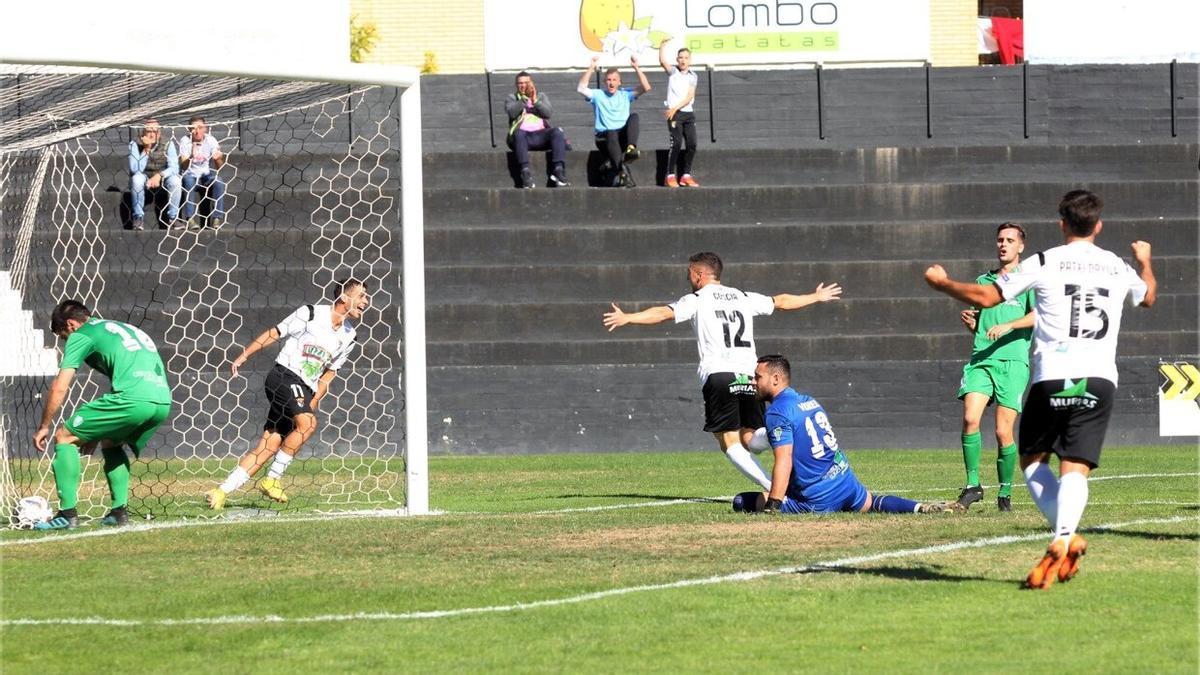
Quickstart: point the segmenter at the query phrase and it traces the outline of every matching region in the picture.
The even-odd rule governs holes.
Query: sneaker
[[[1058,577],[1060,568],[1067,557],[1068,547],[1065,539],[1056,538],[1048,547],[1042,559],[1030,572],[1027,576],[1024,587],[1031,589],[1048,589]]]
[[[1066,558],[1058,570],[1058,581],[1063,582],[1068,581],[1074,577],[1078,571],[1079,563],[1079,558],[1086,554],[1087,546],[1087,542],[1081,535],[1075,534],[1071,538],[1067,551]]]
[[[665,180],[665,186],[669,188],[679,188],[679,183],[675,175],[672,174],[667,176]]]
[[[700,187],[699,183],[689,174],[685,174],[680,178],[679,182],[681,186],[690,187]]]
[[[263,495],[272,500],[281,503],[287,503],[288,497],[282,488],[279,479],[271,478],[264,478],[258,482],[256,487]]]
[[[917,512],[924,514],[933,513],[956,512],[966,510],[955,502],[932,502],[928,503],[918,503]]]
[[[112,526],[117,527],[127,525],[129,520],[126,507],[112,508],[100,521],[100,524],[104,526]]]
[[[535,186],[530,168],[526,167],[521,169],[520,175],[521,181],[521,189],[534,189]]]
[[[208,228],[214,230],[218,230],[222,227],[224,223],[224,219],[219,217],[210,217],[208,223]]]
[[[144,219],[140,218],[137,218],[132,221],[131,229],[137,231],[144,231]]]
[[[984,496],[984,492],[982,486],[966,486],[961,492],[956,502],[961,505],[965,511],[973,504],[981,500]]]
[[[999,496],[997,499],[997,506],[999,511],[1004,512],[1012,512],[1011,497],[1009,496]]]
[[[169,219],[169,229],[174,230],[184,230],[189,228],[189,224],[186,220],[179,218]]]
[[[623,164],[621,178],[621,186],[627,188],[636,188],[636,183],[628,166]]]
[[[624,156],[624,162],[633,162],[640,158],[640,150],[633,144],[627,146]]]
[[[32,529],[41,531],[52,530],[75,529],[78,525],[78,519],[77,515],[70,515],[64,514],[60,509],[54,517],[47,521],[34,524]]]
[[[213,510],[220,510],[224,507],[227,495],[219,486],[207,492],[205,495],[206,502],[209,508]]]
[[[565,174],[560,168],[550,175],[549,180],[550,187],[558,188],[565,187],[570,187],[570,183],[565,176]]]
[[[187,229],[192,230],[197,230],[202,228],[202,223],[200,217],[195,215],[186,219],[186,223]]]

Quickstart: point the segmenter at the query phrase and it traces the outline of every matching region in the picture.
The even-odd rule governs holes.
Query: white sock
[[[1059,482],[1047,464],[1042,462],[1034,462],[1023,469],[1026,483],[1033,500],[1053,528],[1057,523]]]
[[[219,487],[224,492],[228,494],[238,489],[246,483],[251,478],[246,470],[239,465],[227,478]]]
[[[744,476],[757,483],[765,490],[771,490],[771,480],[766,476],[761,467],[750,453],[740,443],[731,446],[726,450],[725,454],[729,460]]]
[[[294,457],[281,450],[276,454],[273,462],[268,472],[268,478],[277,479],[281,478]]]
[[[1088,479],[1083,474],[1075,472],[1068,472],[1061,477],[1058,495],[1058,504],[1056,524],[1056,535],[1060,538],[1069,538],[1075,533],[1087,504],[1088,498]]]
[[[767,432],[764,426],[755,430],[747,446],[749,450],[757,454],[769,450],[771,446],[767,437]]]

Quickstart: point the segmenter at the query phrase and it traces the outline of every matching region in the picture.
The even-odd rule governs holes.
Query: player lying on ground
[[[299,308],[277,325],[266,330],[247,346],[231,365],[232,375],[237,376],[240,367],[258,351],[275,343],[282,337],[286,338],[264,385],[269,407],[263,433],[256,448],[244,455],[238,465],[222,484],[206,493],[206,500],[211,509],[222,509],[228,494],[238,489],[251,479],[267,461],[274,457],[268,476],[258,482],[257,487],[268,498],[284,504],[289,500],[280,480],[297,452],[317,429],[316,411],[337,371],[345,362],[356,341],[356,329],[350,321],[357,321],[369,304],[368,288],[364,282],[351,278],[335,283],[333,305],[306,305]]]
[[[111,380],[111,392],[83,405],[67,416],[54,435],[55,455],[52,465],[59,502],[59,511],[50,521],[35,524],[34,529],[71,529],[78,525],[76,508],[81,474],[80,451],[91,453],[98,447],[104,456],[104,469],[112,499],[111,510],[100,522],[105,525],[119,526],[128,523],[127,506],[130,472],[130,462],[122,446],[128,445],[136,457],[170,413],[172,399],[165,368],[152,339],[139,328],[122,322],[93,318],[89,309],[81,302],[69,300],[60,303],[51,314],[51,331],[65,343],[60,369],[48,392],[40,425],[32,439],[39,453],[45,451],[52,421],[64,402],[77,369],[84,362]]]
[[[1087,551],[1087,542],[1076,532],[1088,499],[1088,476],[1098,465],[1118,380],[1115,360],[1123,303],[1127,295],[1132,305],[1151,307],[1155,302],[1157,285],[1151,266],[1151,245],[1139,240],[1130,245],[1141,272],[1136,272],[1115,254],[1094,245],[1103,225],[1100,216],[1103,203],[1099,196],[1081,189],[1067,193],[1059,203],[1060,226],[1066,243],[1025,260],[1021,271],[1001,275],[994,284],[982,285],[953,281],[939,264],[928,267],[924,277],[931,287],[961,301],[983,307],[993,307],[1030,289],[1036,290],[1033,387],[1029,390],[1019,431],[1020,464],[1033,500],[1054,528],[1055,535],[1040,563],[1027,575],[1026,586],[1047,589],[1055,580],[1068,581],[1078,571],[1079,558]],[[1060,478],[1056,479],[1047,464],[1051,452],[1060,457]]]
[[[967,479],[957,501],[966,509],[985,495],[980,481],[981,419],[987,406],[995,402],[995,435],[998,447],[996,464],[999,485],[997,504],[999,511],[1011,511],[1011,492],[1017,457],[1013,431],[1015,420],[1021,409],[1021,400],[1029,380],[1029,353],[1032,334],[1034,293],[1030,290],[995,307],[963,310],[959,318],[974,337],[971,359],[964,367],[958,397],[963,403],[962,450]],[[999,275],[1020,271],[1020,254],[1024,251],[1025,229],[1017,223],[1005,222],[998,227],[996,235],[996,252],[1000,267],[977,277],[977,284],[991,284]]]
[[[775,452],[770,492],[745,492],[734,497],[733,507],[736,512],[778,512],[791,514],[840,512],[928,513],[962,509],[955,503],[923,503],[889,495],[875,496],[859,481],[841,451],[826,412],[814,398],[796,391],[790,386],[791,370],[789,360],[779,354],[759,357],[753,378],[758,399],[770,403],[766,413],[767,436]]]
[[[693,291],[670,305],[654,307],[627,315],[613,302],[611,311],[603,315],[603,323],[610,331],[628,324],[657,324],[668,320],[692,322],[700,358],[698,370],[705,406],[705,431],[713,433],[721,449],[732,464],[745,476],[768,490],[772,483],[746,448],[766,450],[765,432],[754,433],[763,426],[762,405],[755,397],[751,377],[755,369],[754,316],[771,314],[776,310],[795,310],[814,304],[838,299],[843,289],[835,283],[828,285],[820,284],[813,293],[804,295],[781,294],[771,297],[721,285],[723,264],[717,253],[701,252],[690,257],[687,275]]]

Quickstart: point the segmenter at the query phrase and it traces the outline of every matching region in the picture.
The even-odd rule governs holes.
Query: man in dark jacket
[[[551,163],[549,185],[553,187],[569,187],[565,174],[566,136],[562,128],[551,126],[549,122],[552,112],[550,101],[546,95],[538,92],[531,76],[522,70],[515,78],[516,91],[505,100],[505,107],[510,123],[507,143],[513,151],[520,169],[522,188],[533,189],[534,183],[529,163],[529,150],[540,151],[551,150]]]

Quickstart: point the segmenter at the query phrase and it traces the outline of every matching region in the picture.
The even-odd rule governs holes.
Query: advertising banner
[[[728,66],[744,64],[923,62],[929,58],[929,4],[927,0],[836,0],[812,2],[784,0],[484,0],[485,66],[489,70],[584,68],[593,56],[600,56],[602,65],[627,65],[632,55],[648,65],[656,64],[658,47],[665,41],[672,52],[684,46],[692,50],[695,64]]]
[[[1024,0],[1025,58],[1029,63],[1062,64],[1100,64],[1166,63],[1174,60],[1200,62],[1200,3],[1172,0]]]

